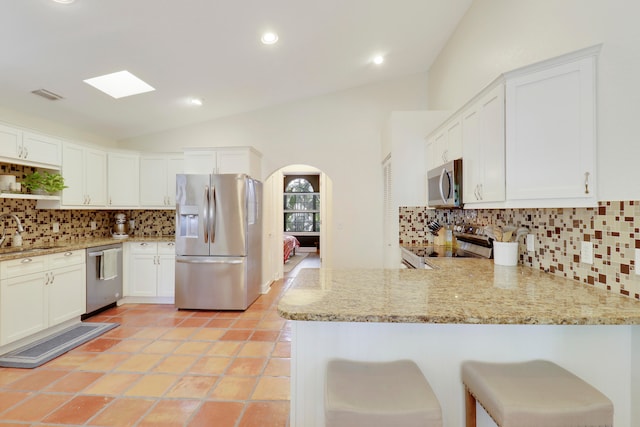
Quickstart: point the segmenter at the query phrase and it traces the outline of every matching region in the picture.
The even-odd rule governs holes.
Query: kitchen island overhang
[[[292,367],[291,426],[324,426],[323,393],[325,364],[330,358],[339,357],[361,360],[389,360],[407,358],[416,361],[431,384],[442,405],[445,427],[464,426],[464,400],[459,370],[463,360],[512,361],[538,359],[552,360],[594,385],[614,402],[616,427],[640,425],[640,409],[631,402],[640,400],[640,366],[632,360],[640,360],[640,302],[525,267],[500,268],[485,260],[434,260],[435,270],[301,270],[277,308],[282,317],[292,320]],[[478,425],[494,426],[491,420],[480,411]]]

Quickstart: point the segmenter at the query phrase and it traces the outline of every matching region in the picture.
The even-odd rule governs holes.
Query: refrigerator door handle
[[[241,260],[229,260],[219,259],[208,257],[201,259],[186,259],[176,258],[176,262],[180,263],[195,264],[241,264],[245,261]]]
[[[210,201],[209,190],[209,186],[205,186],[204,195],[205,202],[204,205],[204,212],[203,216],[205,221],[204,228],[204,243],[208,243],[209,239],[209,211]]]
[[[211,243],[215,242],[216,227],[217,219],[217,206],[216,187],[212,186],[211,190],[212,198],[210,205],[210,209],[211,227]]]

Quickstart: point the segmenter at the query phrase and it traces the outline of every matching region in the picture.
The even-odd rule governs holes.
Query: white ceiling
[[[0,105],[24,114],[41,117],[117,140],[239,113],[405,75],[427,71],[473,0],[78,0],[67,6],[49,0],[2,0],[0,11]],[[152,92],[120,99],[113,99],[84,83],[83,79],[127,69],[157,89]],[[260,44],[260,35],[268,29],[277,32],[280,39],[274,46]],[[41,88],[57,93],[65,99],[51,102],[30,93]],[[204,107],[194,108],[185,103],[188,96],[204,97]],[[372,55],[385,54],[386,61],[381,67],[371,64]]]

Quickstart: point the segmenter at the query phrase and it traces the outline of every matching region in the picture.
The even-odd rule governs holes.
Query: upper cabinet
[[[107,153],[102,150],[64,142],[63,149],[63,163],[62,172],[67,188],[62,191],[62,207],[105,207],[107,200],[106,196],[107,190],[106,179]]]
[[[456,141],[461,140],[463,163],[463,204],[470,208],[503,208],[592,207],[597,205],[596,148],[596,60],[601,46],[595,46],[544,61],[503,74],[455,113],[427,138],[427,170],[454,158]]]
[[[140,160],[140,207],[171,208],[175,208],[176,176],[178,174],[183,173],[184,165],[183,154],[149,154],[141,155]]]
[[[562,206],[593,206],[597,205],[596,148],[595,116],[596,108],[596,56],[600,47],[583,50],[506,74],[506,156],[507,166],[506,187],[508,204],[515,207]]]
[[[446,163],[462,157],[462,133],[461,118],[458,113],[448,120],[444,125],[439,127],[427,140],[427,171]]]
[[[184,156],[184,173],[191,174],[211,174],[244,173],[256,179],[261,179],[261,159],[262,155],[256,150],[250,147],[222,147],[220,148],[201,148],[185,149]]]
[[[505,147],[504,124],[505,115],[504,110],[504,85],[502,81],[498,81],[480,94],[462,113],[463,169],[463,200],[466,205],[470,205],[491,202],[501,202],[505,200]]]
[[[110,207],[124,207],[135,208],[139,206],[139,160],[140,156],[137,154],[114,152],[109,152],[107,159],[107,182],[108,196],[107,205]]]
[[[0,125],[0,157],[7,162],[33,166],[40,166],[52,169],[60,169],[61,163],[61,149],[62,145],[60,140],[44,135],[35,133],[4,125]]]

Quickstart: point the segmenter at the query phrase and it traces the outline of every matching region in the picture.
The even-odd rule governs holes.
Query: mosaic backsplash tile
[[[115,220],[115,214],[121,212],[127,214],[127,219],[135,220],[135,226],[132,235],[148,237],[157,236],[169,236],[175,234],[175,212],[171,210],[58,210],[36,209],[36,200],[0,199],[1,206],[0,213],[16,213],[26,231],[22,234],[24,246],[53,244],[87,238],[110,237]],[[13,219],[5,219],[0,222],[0,226],[5,227],[7,236],[13,236],[17,228]],[[59,232],[54,233],[52,227],[53,222],[58,222],[60,226]],[[3,247],[10,246],[12,238],[8,237]],[[91,229],[91,221],[96,221],[96,230]]]
[[[640,300],[640,276],[635,275],[635,249],[640,247],[640,201],[604,201],[596,208],[512,209],[442,210],[423,207],[401,207],[399,211],[399,244],[421,245],[430,243],[430,236],[425,222],[436,220],[442,224],[456,224],[465,223],[483,226],[488,224],[526,226],[535,237],[535,251],[527,253],[524,238],[519,242],[520,263],[531,267]],[[586,264],[579,262],[582,241],[593,242],[594,264]]]

